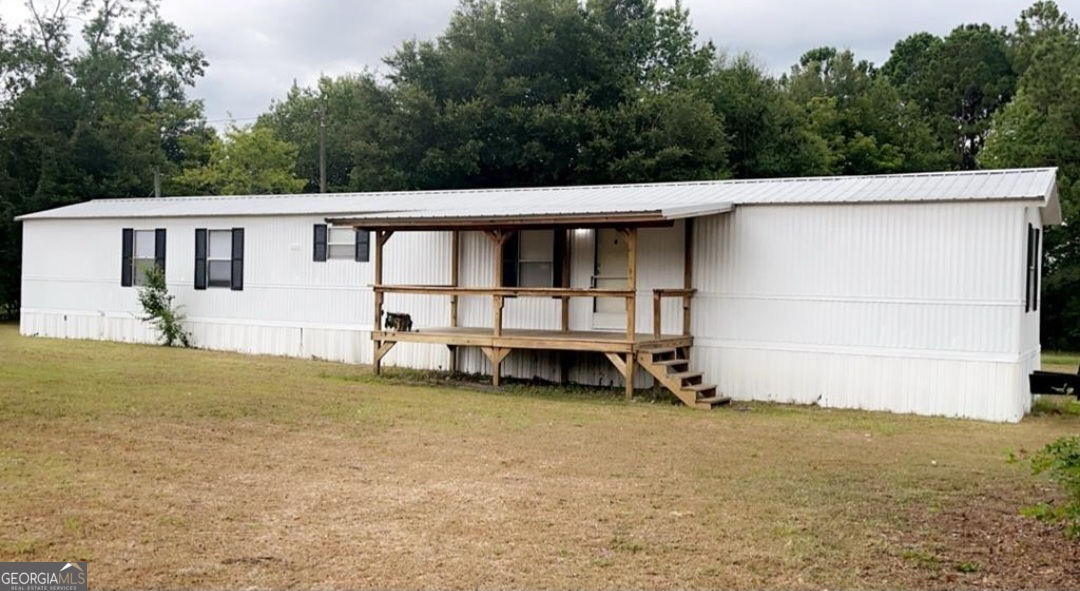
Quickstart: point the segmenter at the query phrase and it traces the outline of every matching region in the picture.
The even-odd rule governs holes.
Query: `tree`
[[[302,157],[297,172],[312,180],[319,111],[326,109],[329,186],[356,189],[422,189],[594,183],[674,178],[675,173],[697,179],[727,175],[728,136],[722,118],[697,82],[709,76],[716,53],[711,44],[699,44],[682,5],[658,9],[653,0],[487,0],[464,0],[443,33],[434,41],[406,41],[386,60],[389,70],[384,84],[367,75],[323,81],[314,89],[295,89],[259,122],[300,146]]]
[[[753,178],[828,174],[831,156],[827,143],[811,130],[809,114],[781,86],[775,78],[769,76],[747,54],[730,59],[724,58],[717,60],[701,84],[702,94],[711,102],[713,109],[722,120],[730,141],[727,157],[731,175],[737,178]]]
[[[276,138],[270,129],[256,126],[242,127],[230,126],[223,139],[218,139],[211,144],[208,162],[202,166],[188,169],[172,180],[176,190],[184,194],[199,195],[250,195],[300,192],[306,182],[293,174],[298,150],[293,144]]]
[[[916,34],[896,44],[889,59],[882,68],[882,72],[896,87],[902,100],[918,105],[934,133],[941,150],[950,155],[949,167],[963,170],[975,168],[978,154],[982,147],[994,113],[1011,100],[1016,84],[1008,44],[1008,35],[1004,29],[995,29],[986,24],[970,24],[955,28],[944,40],[924,32]]]
[[[850,50],[839,51],[830,46],[808,51],[782,82],[796,104],[803,105],[808,114],[810,132],[820,138],[828,152],[826,171],[835,174],[871,174],[919,171],[937,168],[931,131],[915,106],[904,101],[887,77],[879,75],[873,65],[864,60],[857,61]]]
[[[394,110],[392,94],[377,82],[373,75],[365,73],[334,78],[322,77],[313,88],[301,88],[295,84],[283,100],[274,102],[269,112],[260,116],[256,127],[269,129],[276,137],[286,139],[298,147],[295,175],[307,181],[303,191],[314,192],[319,191],[319,127],[321,118],[325,126],[327,165],[327,190],[331,192],[358,189],[376,190],[398,188],[397,183],[389,179],[396,175],[378,171],[389,166],[387,148],[371,149],[372,144],[390,144],[381,140],[387,134],[385,127]],[[354,167],[363,167],[365,183],[354,185],[352,181]]]
[[[1047,346],[1057,348],[1075,348],[1080,345],[1080,252],[1080,33],[1075,23],[1052,2],[1038,2],[1022,14],[1018,24],[1017,55],[1022,55],[1025,68],[1019,80],[1019,89],[1015,99],[995,115],[985,148],[979,159],[982,166],[990,168],[1058,166],[1058,185],[1065,224],[1045,231],[1042,337]]]
[[[178,27],[160,18],[157,0],[85,0],[75,3],[55,3],[49,11],[32,0],[28,2],[32,17],[27,24],[15,27],[0,22],[0,211],[5,212],[0,222],[0,300],[7,306],[17,301],[21,261],[19,229],[10,216],[98,197],[151,196],[155,170],[174,171],[181,165],[183,138],[202,129],[200,102],[187,100],[185,92],[203,72],[206,64],[201,53],[187,44],[188,38]],[[74,22],[82,22],[80,43],[73,43]]]

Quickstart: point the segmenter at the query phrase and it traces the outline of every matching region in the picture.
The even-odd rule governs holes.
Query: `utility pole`
[[[327,174],[326,153],[326,112],[325,101],[323,101],[320,107],[319,118],[319,143],[320,193],[326,193]]]
[[[154,178],[153,182],[154,188],[154,198],[161,198],[161,174],[159,168],[155,167],[154,172]]]

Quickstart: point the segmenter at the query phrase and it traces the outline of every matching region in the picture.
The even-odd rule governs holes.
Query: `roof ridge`
[[[856,180],[911,178],[931,178],[949,176],[969,176],[1011,174],[1033,174],[1056,170],[1056,166],[1033,168],[987,169],[956,171],[934,171],[864,175],[840,175],[801,177],[784,177],[741,179],[707,179],[687,181],[545,186],[523,187],[447,189],[377,191],[355,191],[332,193],[300,193],[253,195],[198,195],[161,197],[157,198],[139,197],[116,198],[112,197],[91,199],[90,201],[102,203],[152,200],[159,201],[196,201],[237,200],[241,199],[258,200],[297,198],[337,198],[375,196],[414,195],[508,193],[530,193],[543,191],[598,190],[607,190],[623,188],[688,187],[777,183],[808,183],[841,182]]]

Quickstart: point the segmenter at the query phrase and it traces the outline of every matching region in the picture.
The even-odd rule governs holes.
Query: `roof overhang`
[[[589,212],[503,215],[472,215],[440,214],[429,211],[403,212],[365,216],[329,217],[325,220],[332,225],[351,226],[374,230],[401,230],[422,231],[518,229],[527,228],[540,229],[562,227],[583,228],[622,227],[663,227],[673,225],[675,220],[680,219],[725,213],[734,209],[731,203],[672,208],[649,211],[617,212]]]
[[[1054,226],[1063,224],[1063,216],[1061,208],[1059,194],[1056,181],[1051,186],[1044,200],[1043,205],[1040,209],[1041,220],[1044,226]]]

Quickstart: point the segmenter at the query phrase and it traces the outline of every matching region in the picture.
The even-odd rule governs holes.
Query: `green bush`
[[[1055,504],[1045,502],[1024,510],[1025,514],[1041,519],[1064,524],[1066,535],[1073,538],[1080,538],[1080,436],[1060,438],[1049,444],[1031,458],[1032,467],[1035,474],[1047,473],[1052,481],[1058,484],[1063,490],[1066,496],[1063,502]]]
[[[183,326],[184,317],[177,306],[173,304],[174,297],[168,293],[163,270],[155,266],[145,272],[146,283],[138,289],[138,296],[139,302],[144,312],[143,321],[151,324],[159,331],[162,344],[169,347],[179,344],[185,347],[191,347],[190,336]]]

